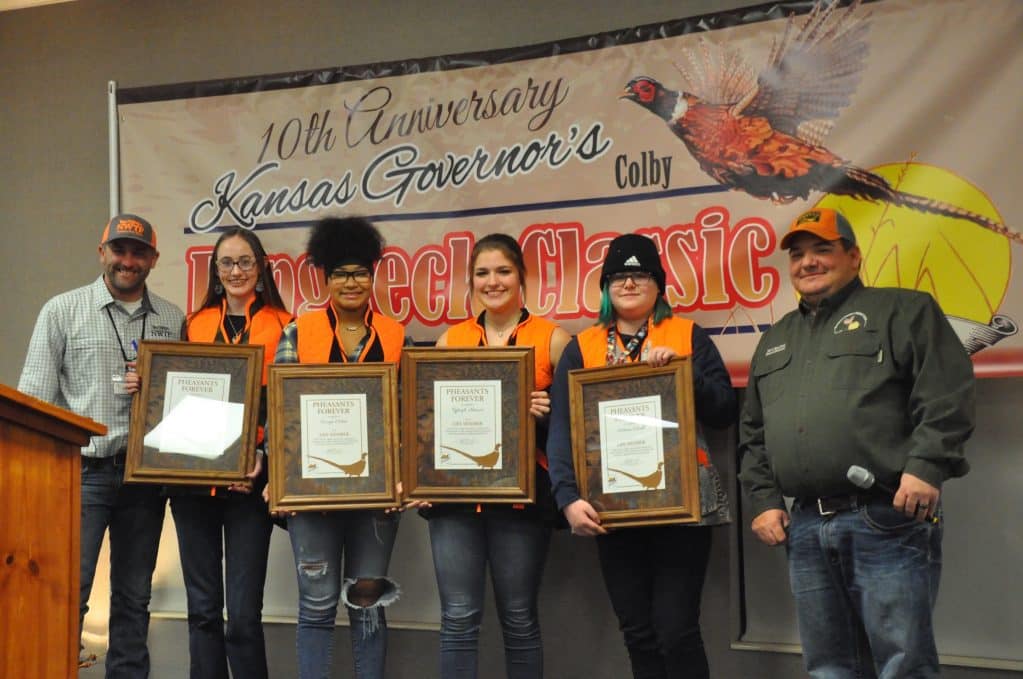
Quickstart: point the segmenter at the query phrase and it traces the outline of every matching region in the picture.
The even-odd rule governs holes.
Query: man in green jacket
[[[787,544],[792,590],[795,596],[806,669],[812,677],[937,677],[940,667],[931,624],[941,565],[940,491],[945,479],[962,476],[970,469],[962,450],[974,427],[974,381],[971,361],[935,301],[928,294],[902,289],[865,287],[858,277],[862,256],[849,222],[835,210],[817,207],[796,218],[780,245],[789,255],[789,274],[800,305],[765,332],[754,354],[740,427],[741,480],[752,511],[752,530],[768,545]],[[851,483],[853,465],[873,474],[876,480],[868,491]],[[795,498],[789,512],[783,497]]]

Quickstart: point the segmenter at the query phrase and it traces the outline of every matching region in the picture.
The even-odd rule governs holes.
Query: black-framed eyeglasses
[[[231,272],[236,265],[241,271],[246,272],[250,271],[255,267],[257,262],[256,258],[249,256],[242,256],[235,260],[229,257],[222,257],[216,261],[218,271],[226,274]]]
[[[625,272],[619,272],[611,274],[608,278],[611,285],[616,286],[623,286],[627,280],[631,280],[636,287],[647,285],[654,279],[651,273],[640,271],[627,271]]]
[[[372,280],[372,271],[363,268],[350,271],[342,269],[336,269],[329,273],[329,278],[333,281],[341,283],[346,283],[350,280],[354,280],[358,285],[368,285]]]

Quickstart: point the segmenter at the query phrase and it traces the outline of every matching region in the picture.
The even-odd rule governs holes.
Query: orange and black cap
[[[842,239],[848,241],[850,245],[856,245],[856,237],[848,220],[839,212],[831,208],[814,208],[799,215],[792,223],[788,231],[780,243],[780,250],[788,249],[791,241],[795,236],[801,233],[810,233],[824,240],[831,241]]]
[[[113,240],[131,239],[144,243],[155,250],[157,246],[157,240],[154,228],[148,221],[134,214],[122,213],[111,218],[103,231],[100,244],[104,245]]]

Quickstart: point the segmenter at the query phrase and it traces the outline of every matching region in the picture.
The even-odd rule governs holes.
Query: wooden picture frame
[[[139,344],[137,364],[141,385],[132,402],[124,481],[159,484],[212,486],[247,482],[246,474],[253,468],[257,438],[264,346],[256,345],[145,340]]]
[[[400,500],[398,489],[398,435],[399,429],[397,395],[398,367],[393,363],[287,364],[269,366],[268,385],[268,454],[271,510],[317,511],[398,507]]]
[[[402,353],[402,480],[405,498],[436,503],[533,503],[535,494],[535,428],[530,411],[530,395],[534,388],[534,347],[507,347],[473,348],[405,348]]]
[[[625,527],[699,522],[701,516],[697,459],[696,426],[692,380],[692,364],[689,357],[677,357],[661,368],[643,363],[569,371],[571,433],[573,458],[579,492],[600,514],[602,525],[610,529]]]

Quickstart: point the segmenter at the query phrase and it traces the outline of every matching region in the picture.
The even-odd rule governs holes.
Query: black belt
[[[822,516],[827,516],[846,511],[853,511],[859,508],[880,501],[879,496],[861,493],[857,494],[838,495],[814,498],[802,498],[798,501],[801,506],[817,512]]]
[[[126,453],[122,451],[112,456],[100,457],[86,456],[82,456],[82,466],[92,468],[101,468],[110,466],[121,467],[125,466]]]

